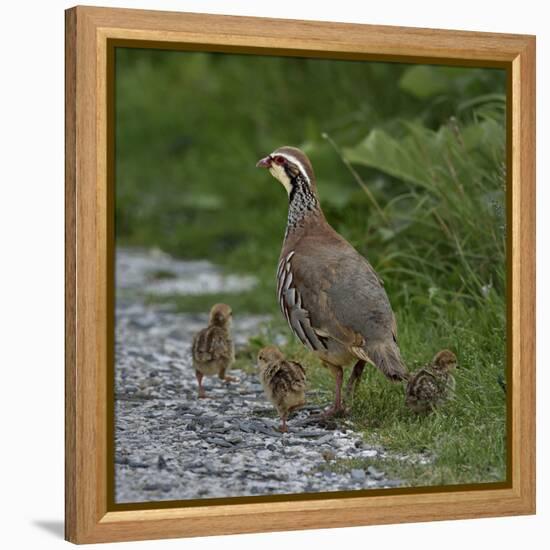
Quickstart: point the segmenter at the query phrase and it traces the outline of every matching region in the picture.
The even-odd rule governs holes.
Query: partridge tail
[[[409,374],[400,354],[399,348],[394,341],[389,343],[382,343],[371,346],[369,346],[367,352],[371,361],[378,368],[390,379],[394,381],[408,380]]]

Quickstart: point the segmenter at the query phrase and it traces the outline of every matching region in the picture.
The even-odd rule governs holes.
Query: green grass
[[[175,307],[176,311],[181,312],[196,313],[207,312],[214,303],[226,303],[230,304],[235,316],[243,314],[261,314],[272,313],[274,310],[273,300],[267,292],[243,292],[241,293],[215,293],[203,295],[150,295],[146,296],[146,303],[152,303],[169,304]]]
[[[369,260],[383,280],[399,324],[399,345],[410,369],[425,364],[442,347],[456,351],[459,361],[456,398],[435,414],[418,418],[405,408],[402,386],[389,383],[374,368],[367,368],[351,416],[368,443],[383,445],[391,452],[409,454],[425,453],[434,458],[430,465],[386,462],[380,469],[398,468],[396,475],[412,485],[503,480],[506,472],[506,397],[502,388],[505,378],[506,348],[505,73],[499,70],[479,69],[120,49],[116,58],[116,244],[159,248],[181,258],[208,258],[228,271],[255,275],[260,284],[250,293],[148,298],[150,302],[166,301],[187,312],[206,312],[214,301],[231,303],[235,316],[249,313],[274,315],[272,323],[249,342],[237,357],[237,368],[253,369],[257,350],[283,332],[290,339],[283,351],[306,365],[312,387],[330,400],[334,384],[328,372],[291,336],[276,306],[274,273],[285,229],[287,204],[284,190],[268,174],[255,168],[256,160],[284,143],[299,146],[309,154],[316,172],[321,203],[328,221]],[[329,467],[352,467],[346,462]]]

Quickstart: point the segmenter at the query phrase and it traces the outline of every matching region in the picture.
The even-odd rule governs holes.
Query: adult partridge
[[[442,405],[454,396],[455,388],[455,380],[452,374],[453,369],[457,367],[457,359],[455,354],[449,350],[442,350],[435,355],[431,364],[421,369],[412,375],[407,383],[406,392],[406,404],[412,411],[419,414],[431,412],[436,408]]]
[[[208,326],[197,333],[193,338],[192,347],[193,364],[199,388],[198,394],[200,398],[206,397],[202,382],[203,376],[218,374],[219,378],[227,382],[235,381],[235,378],[226,375],[226,371],[234,361],[234,346],[230,330],[231,326],[232,312],[230,306],[223,304],[215,304],[210,311]]]
[[[300,149],[284,146],[257,162],[257,167],[265,167],[287,190],[289,201],[287,226],[277,271],[277,293],[280,307],[291,329],[306,347],[315,352],[336,377],[335,402],[323,415],[328,416],[346,411],[341,396],[344,366],[355,364],[347,385],[346,396],[353,394],[367,362],[378,368],[392,381],[407,379],[407,370],[402,360],[397,342],[395,317],[381,280],[366,259],[328,224],[320,205],[313,168],[308,158]]]

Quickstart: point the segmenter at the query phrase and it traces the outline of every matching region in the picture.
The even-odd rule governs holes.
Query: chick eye
[[[273,158],[273,159],[276,164],[281,165],[285,164],[285,158],[282,156],[278,155]]]

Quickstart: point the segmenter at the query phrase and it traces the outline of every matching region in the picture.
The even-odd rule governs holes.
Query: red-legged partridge
[[[406,404],[413,412],[421,414],[430,412],[443,404],[454,396],[455,386],[455,380],[451,373],[453,369],[457,367],[457,359],[454,353],[448,350],[442,350],[436,354],[430,365],[421,369],[412,375],[409,380],[406,389]]]
[[[259,377],[266,395],[269,400],[275,407],[281,419],[280,432],[287,432],[287,419],[289,414],[305,404],[305,393],[307,384],[305,371],[299,363],[292,361],[287,361],[279,349],[275,347],[266,347],[259,351],[258,358]]]
[[[307,156],[297,148],[284,146],[257,162],[257,166],[266,168],[287,190],[289,201],[287,226],[277,271],[277,291],[280,307],[294,333],[308,349],[316,353],[337,379],[334,405],[324,413],[326,417],[344,411],[341,395],[343,367],[355,363],[347,388],[346,395],[353,394],[367,361],[377,367],[392,381],[404,380],[408,375],[397,344],[395,317],[381,281],[367,260],[330,226],[321,209],[312,166]]]
[[[220,379],[230,383],[236,379],[226,375],[226,371],[234,361],[234,346],[231,333],[232,310],[227,304],[215,304],[210,311],[208,326],[197,333],[194,337],[192,347],[193,366],[195,371],[199,387],[199,397],[204,399],[205,393],[202,383],[203,375],[218,375]]]

